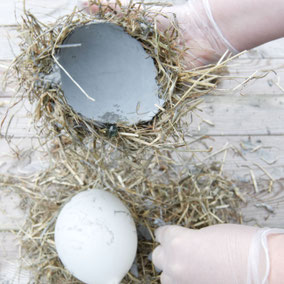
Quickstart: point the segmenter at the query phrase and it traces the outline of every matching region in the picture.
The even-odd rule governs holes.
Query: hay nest
[[[49,167],[31,177],[22,178],[3,176],[1,184],[15,189],[22,197],[28,212],[27,221],[19,233],[23,256],[26,265],[33,269],[35,281],[39,283],[80,283],[64,269],[57,256],[53,238],[54,226],[59,210],[74,194],[89,188],[99,188],[110,191],[119,197],[130,210],[138,228],[139,239],[137,256],[133,267],[122,283],[159,283],[159,276],[148,257],[155,246],[154,229],[165,224],[177,224],[196,229],[215,224],[231,221],[240,222],[238,210],[240,200],[238,190],[234,183],[222,175],[221,164],[204,165],[198,160],[197,151],[194,147],[195,140],[201,141],[204,137],[192,138],[185,134],[190,126],[190,113],[203,101],[199,98],[215,87],[224,67],[224,62],[202,68],[197,68],[189,71],[182,65],[182,58],[186,49],[177,45],[179,30],[176,23],[170,21],[169,28],[163,32],[158,30],[155,15],[151,10],[151,6],[130,3],[128,7],[123,7],[116,1],[121,10],[118,14],[111,7],[100,5],[99,14],[90,15],[77,10],[51,24],[42,23],[26,10],[20,31],[22,53],[14,60],[7,77],[7,83],[12,76],[18,79],[19,87],[34,105],[33,119],[41,144],[45,146]],[[108,127],[103,128],[75,113],[66,102],[60,85],[48,79],[56,65],[56,50],[70,32],[77,27],[89,23],[95,20],[102,20],[119,25],[129,34],[140,41],[144,48],[153,59],[157,69],[157,80],[163,91],[163,97],[166,103],[152,121],[131,126],[118,124],[115,133],[109,131]]]

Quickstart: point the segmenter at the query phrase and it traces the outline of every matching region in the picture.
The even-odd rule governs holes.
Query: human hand
[[[199,230],[192,230],[178,226],[163,226],[156,230],[156,240],[161,244],[153,252],[152,259],[155,266],[163,271],[161,275],[161,284],[185,284],[189,283],[200,284],[223,284],[234,283],[238,284],[251,283],[266,283],[269,275],[269,259],[267,243],[267,235],[278,233],[277,229],[260,229],[248,226],[228,224],[209,226]]]
[[[169,26],[171,21],[175,21],[177,22],[181,32],[178,41],[178,45],[187,49],[184,55],[184,65],[189,68],[197,67],[209,64],[217,61],[227,50],[235,55],[238,51],[226,40],[215,22],[211,13],[210,6],[207,0],[188,0],[188,2],[182,5],[176,5],[169,7],[152,7],[151,11],[157,23],[158,28],[162,31],[166,30]],[[88,7],[90,12],[94,13],[98,12],[99,8],[97,5],[88,6],[88,2],[83,2],[83,6]],[[102,4],[108,5],[119,11],[119,6],[114,4],[117,2],[107,2],[101,1]],[[123,6],[128,6],[129,0],[120,1]]]

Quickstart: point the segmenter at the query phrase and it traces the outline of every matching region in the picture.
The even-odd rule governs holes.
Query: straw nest
[[[26,223],[19,233],[23,257],[25,265],[33,269],[35,281],[39,283],[80,283],[64,269],[57,256],[54,244],[53,235],[56,218],[61,207],[75,194],[89,188],[98,188],[110,191],[119,197],[130,210],[137,226],[139,236],[138,253],[133,267],[122,283],[159,283],[159,274],[155,271],[149,256],[156,245],[154,239],[154,229],[165,224],[177,224],[196,229],[215,224],[230,221],[241,222],[237,209],[240,201],[238,189],[233,182],[221,175],[222,165],[218,162],[208,165],[200,163],[194,143],[206,137],[192,137],[188,134],[190,113],[201,103],[200,97],[215,87],[223,69],[224,63],[217,64],[188,71],[182,64],[182,58],[186,49],[176,45],[179,32],[177,24],[169,21],[169,28],[162,32],[157,29],[156,14],[151,11],[151,5],[133,4],[123,8],[117,0],[121,10],[118,14],[110,7],[100,5],[99,14],[90,15],[77,10],[51,24],[42,23],[26,10],[20,30],[22,52],[14,61],[8,74],[7,81],[14,76],[18,78],[19,88],[34,105],[34,125],[38,132],[40,142],[45,148],[49,166],[37,174],[27,177],[1,177],[1,184],[15,189],[22,197],[28,213]],[[70,32],[77,27],[89,23],[95,20],[103,20],[119,25],[132,36],[139,40],[156,64],[158,82],[162,88],[166,103],[152,121],[131,126],[117,125],[117,131],[111,133],[107,126],[103,128],[75,113],[66,103],[60,84],[48,79],[56,65],[56,50]],[[201,151],[211,152],[210,147]]]

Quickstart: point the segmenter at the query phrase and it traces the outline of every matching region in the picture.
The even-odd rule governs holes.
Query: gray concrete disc
[[[102,123],[114,123],[121,122],[129,125],[136,124],[141,121],[149,121],[159,111],[155,104],[161,105],[164,103],[158,97],[158,93],[159,89],[156,81],[157,71],[152,58],[147,54],[140,43],[125,32],[118,26],[107,23],[93,23],[75,29],[66,39],[63,44],[66,48],[61,48],[59,54],[59,62],[71,76],[83,89],[89,96],[95,99],[95,101],[90,100],[66,74],[64,71],[60,70],[63,91],[68,104],[77,112],[86,117]]]

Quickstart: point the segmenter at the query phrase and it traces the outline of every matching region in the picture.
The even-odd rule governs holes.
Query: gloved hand
[[[153,16],[157,21],[158,28],[161,30],[166,30],[169,26],[169,22],[175,20],[178,24],[181,30],[180,37],[178,40],[178,44],[184,47],[188,48],[184,57],[184,64],[190,68],[205,65],[217,61],[227,50],[233,54],[239,53],[228,41],[224,36],[213,18],[208,0],[188,0],[187,3],[180,5],[175,5],[171,7],[152,7]],[[108,4],[113,8],[119,10],[119,6],[115,6],[115,1],[101,1],[102,4]],[[94,13],[98,11],[98,6],[94,5],[89,8]],[[123,6],[127,6],[129,2],[128,0],[120,0]],[[87,7],[89,2],[83,2],[83,6]]]
[[[152,259],[155,266],[163,271],[161,275],[161,283],[164,284],[253,284],[262,284],[267,283],[270,269],[270,263],[267,242],[267,236],[273,234],[284,233],[284,230],[272,229],[261,229],[248,226],[228,224],[209,226],[199,230],[193,230],[177,226],[165,226],[161,227],[156,230],[156,240],[161,244],[153,252]]]
[[[176,15],[176,21],[177,21],[181,31],[179,40],[181,45],[185,45],[188,49],[184,58],[188,67],[197,67],[218,61],[227,50],[232,54],[237,54],[238,52],[229,42],[224,36],[214,19],[212,14],[210,5],[208,0],[188,0],[185,4],[168,7],[163,8],[162,13],[166,15]],[[160,23],[158,27],[164,29],[168,27],[167,18],[159,16],[157,18]]]

